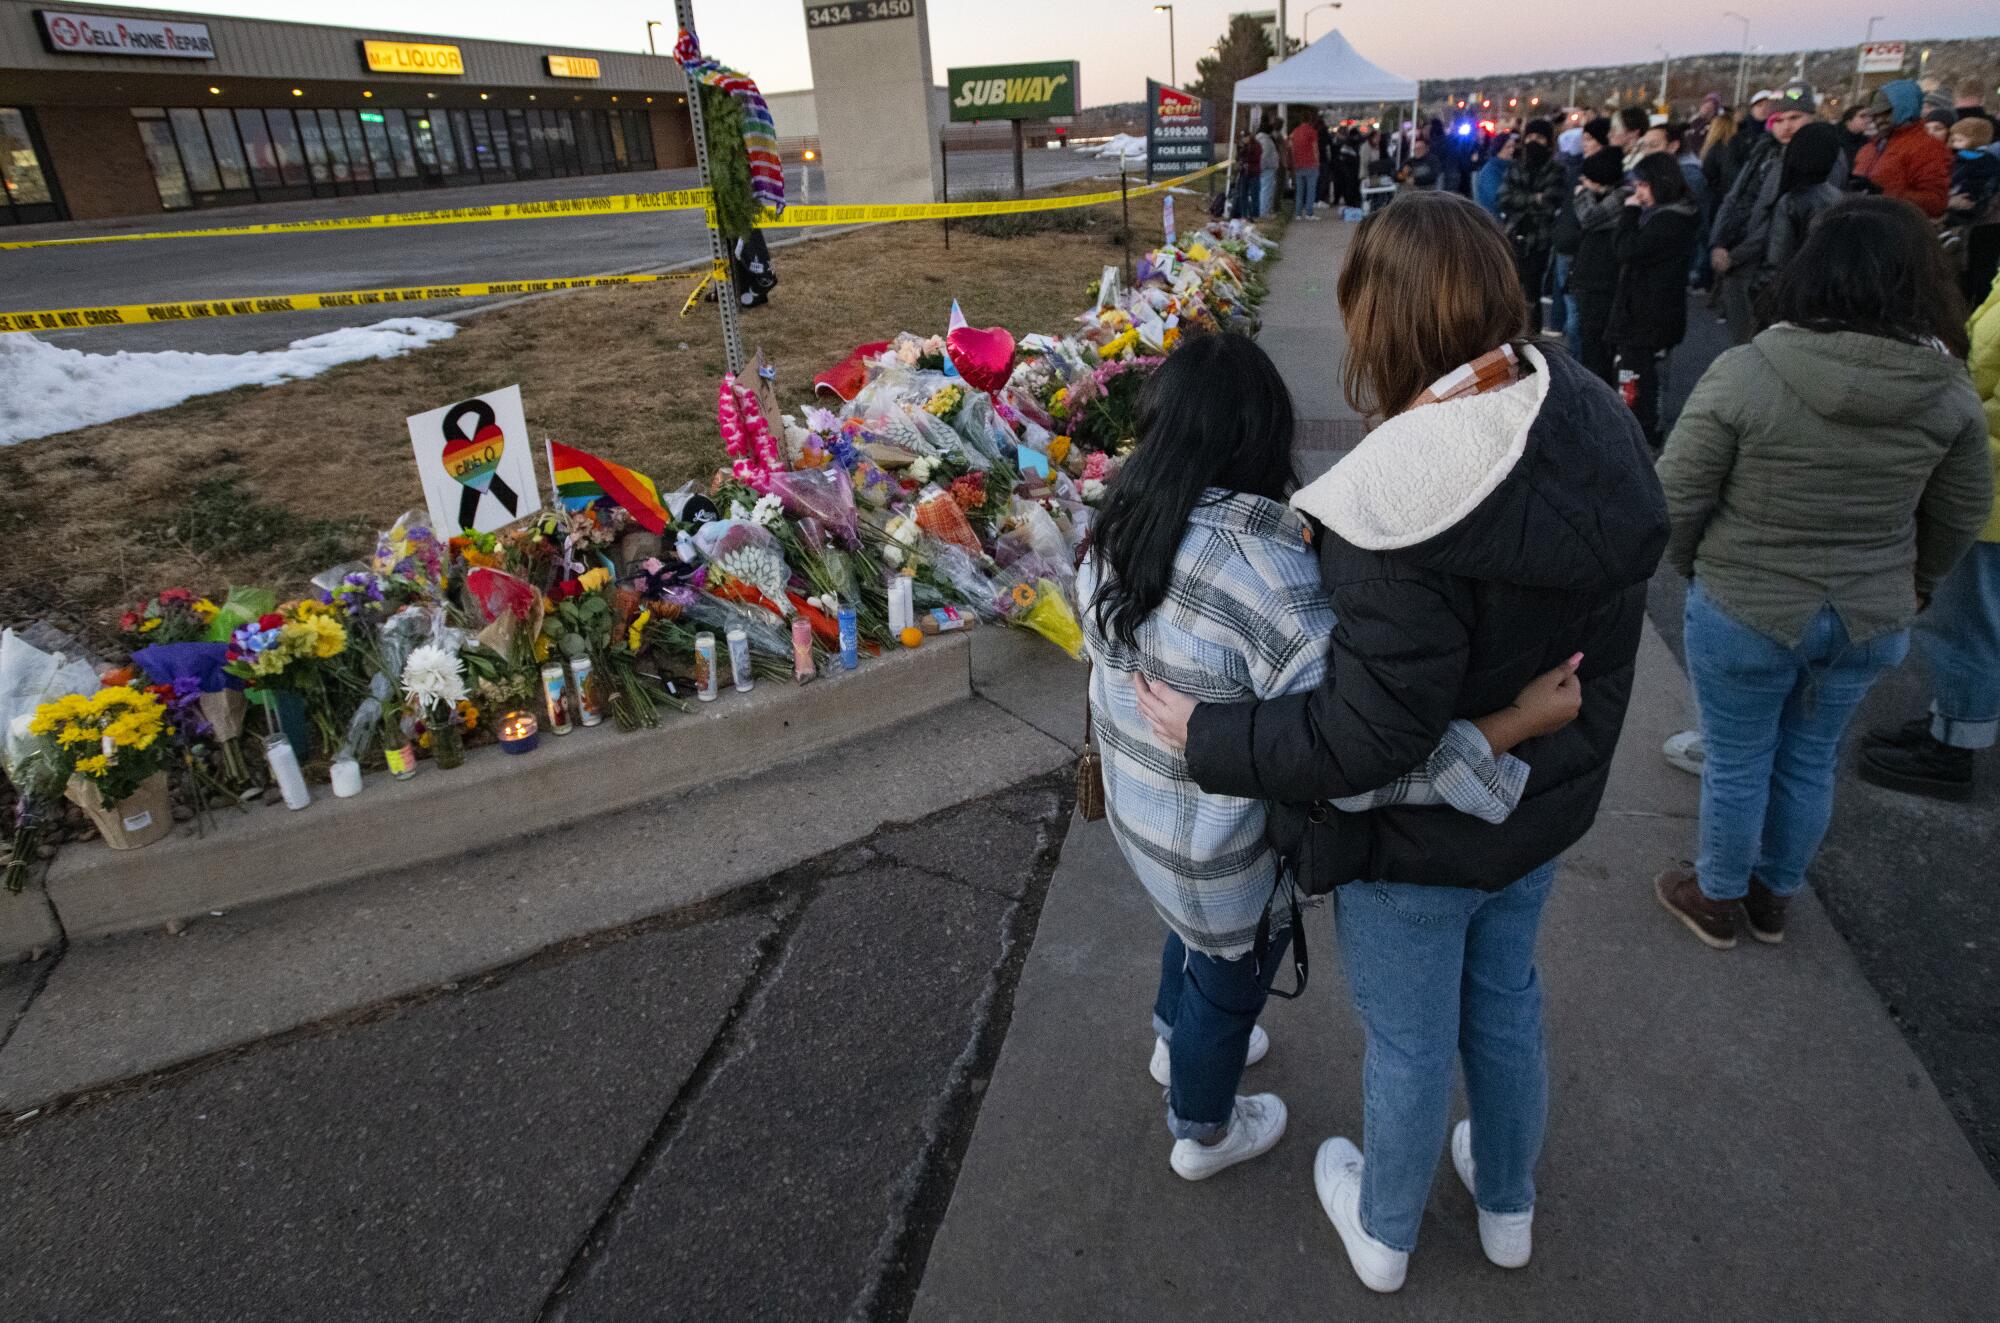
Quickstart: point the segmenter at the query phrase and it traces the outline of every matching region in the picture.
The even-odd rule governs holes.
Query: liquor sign
[[[1078,107],[1078,61],[1059,61],[1050,62],[948,69],[949,120],[956,122],[983,120],[1042,120],[1075,114]]]
[[[552,77],[578,79],[596,79],[600,77],[600,62],[594,57],[551,55],[544,56],[547,73]]]
[[[465,72],[460,48],[454,45],[366,40],[361,42],[364,63],[370,71],[381,73],[462,76]]]
[[[107,56],[129,56],[174,59],[213,60],[216,56],[209,30],[203,23],[180,20],[159,21],[110,15],[38,10],[37,14],[45,47],[53,53]]]
[[[1858,72],[1862,74],[1881,73],[1898,73],[1903,69],[1907,54],[1907,44],[1899,41],[1864,43],[1858,47]]]
[[[1147,86],[1148,113],[1147,126],[1147,162],[1149,178],[1156,172],[1180,174],[1214,162],[1214,106],[1208,101],[1171,86],[1149,79]]]
[[[879,20],[916,17],[916,0],[852,0],[846,3],[813,3],[809,0],[804,7],[808,30]]]

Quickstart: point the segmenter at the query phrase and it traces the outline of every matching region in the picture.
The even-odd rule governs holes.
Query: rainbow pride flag
[[[609,499],[626,510],[644,527],[657,534],[664,532],[670,516],[660,501],[654,480],[636,471],[563,444],[548,443],[556,495],[570,508],[579,508],[599,499]]]

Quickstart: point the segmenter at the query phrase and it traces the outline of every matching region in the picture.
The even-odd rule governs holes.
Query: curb
[[[853,673],[827,676],[805,689],[767,680],[746,696],[724,689],[722,698],[684,715],[666,714],[659,729],[619,733],[610,724],[551,739],[519,762],[496,748],[482,749],[462,768],[448,773],[430,767],[408,782],[372,775],[358,798],[339,801],[317,786],[313,806],[297,814],[259,805],[243,815],[225,810],[205,837],[182,833],[144,849],[117,853],[98,843],[67,847],[53,863],[44,884],[62,930],[72,939],[114,935],[434,862],[765,769],[972,697],[969,641],[961,636],[873,660]],[[55,924],[43,906],[0,902],[0,962],[16,960],[52,940]]]

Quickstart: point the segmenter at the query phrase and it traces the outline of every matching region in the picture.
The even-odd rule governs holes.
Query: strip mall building
[[[0,1],[0,225],[143,215],[225,205],[687,166],[694,162],[682,73],[670,57],[108,7]]]

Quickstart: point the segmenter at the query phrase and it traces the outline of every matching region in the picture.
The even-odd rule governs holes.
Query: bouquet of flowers
[[[164,774],[172,746],[162,738],[167,728],[167,711],[153,694],[126,686],[108,686],[89,696],[71,694],[36,708],[28,732],[47,741],[56,770],[67,780],[66,795],[93,817],[108,840],[116,842],[121,817],[125,832],[162,834],[170,827]],[[139,821],[123,813],[121,806],[143,794],[152,801]]]
[[[431,739],[433,757],[441,768],[459,767],[463,760],[462,737],[458,723],[459,707],[468,697],[464,664],[456,651],[435,643],[424,643],[412,649],[404,663],[401,676],[403,693],[413,713],[423,722]]]
[[[348,631],[332,606],[315,600],[295,601],[237,629],[231,638],[226,669],[254,692],[267,695],[288,691],[298,693],[327,750],[333,749],[339,737],[331,699],[337,683],[328,664],[348,649]]]
[[[201,641],[207,638],[210,623],[219,611],[215,603],[184,588],[165,589],[121,617],[120,628],[129,646],[134,647],[158,644]]]

